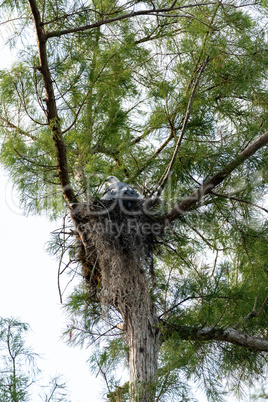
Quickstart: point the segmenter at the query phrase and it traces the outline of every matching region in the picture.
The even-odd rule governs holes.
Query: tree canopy
[[[267,328],[268,274],[267,176],[268,108],[267,75],[268,55],[266,25],[267,6],[265,1],[153,1],[56,1],[36,0],[6,1],[1,3],[3,29],[9,44],[18,48],[16,59],[10,68],[0,71],[0,163],[7,168],[20,195],[23,208],[29,213],[45,213],[53,219],[64,215],[79,203],[91,204],[100,196],[104,179],[111,174],[133,186],[147,199],[159,200],[156,215],[166,228],[153,250],[153,271],[148,289],[158,320],[160,343],[156,400],[166,400],[170,395],[192,401],[188,384],[193,379],[203,384],[209,400],[220,400],[225,384],[230,391],[239,391],[244,382],[251,384],[265,373],[265,354],[268,350]],[[81,280],[81,286],[70,296],[67,307],[73,322],[71,342],[95,342],[96,352],[92,359],[93,366],[104,375],[110,390],[110,400],[116,400],[115,387],[120,381],[113,373],[118,364],[122,365],[127,358],[122,317],[113,305],[106,318],[100,300],[89,300],[86,286]],[[70,263],[66,269],[79,274],[72,229],[68,225],[55,236],[52,249],[69,252]],[[122,387],[117,390],[125,395],[126,390]]]

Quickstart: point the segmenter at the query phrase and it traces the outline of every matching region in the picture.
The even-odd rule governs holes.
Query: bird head
[[[105,183],[106,182],[110,185],[114,183],[119,182],[119,179],[117,177],[113,176],[109,176],[105,179]]]

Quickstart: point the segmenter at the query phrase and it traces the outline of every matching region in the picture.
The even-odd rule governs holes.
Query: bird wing
[[[138,194],[131,186],[127,185],[123,187],[120,191],[121,194],[127,197],[130,197],[139,198],[139,195]]]

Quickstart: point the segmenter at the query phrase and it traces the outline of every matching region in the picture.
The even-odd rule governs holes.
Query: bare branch
[[[0,23],[0,27],[2,25],[4,25],[8,23],[23,19],[26,19],[26,17],[19,17],[15,18],[9,19]]]
[[[265,146],[268,142],[268,131],[260,136],[251,144],[241,152],[230,162],[222,169],[214,175],[196,190],[193,192],[182,201],[178,203],[175,207],[170,210],[165,217],[167,224],[172,221],[176,219],[187,211],[194,207],[205,195],[209,193],[218,185],[238,167],[246,160],[253,155],[260,149]]]

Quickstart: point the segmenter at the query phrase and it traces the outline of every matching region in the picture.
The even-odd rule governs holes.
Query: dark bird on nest
[[[136,199],[140,199],[142,198],[131,186],[126,183],[122,182],[120,182],[118,178],[114,176],[108,176],[106,180],[105,180],[109,185],[109,186],[105,191],[102,197],[101,196],[101,200],[110,200],[121,199],[126,200],[135,198]]]

